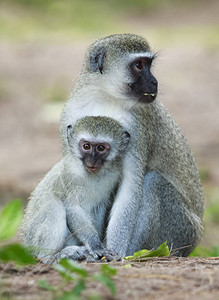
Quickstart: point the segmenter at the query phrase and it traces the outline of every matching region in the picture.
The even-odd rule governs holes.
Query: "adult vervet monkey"
[[[147,42],[140,36],[129,34],[116,34],[96,41],[89,47],[81,73],[71,94],[62,114],[61,123],[61,133],[63,156],[68,151],[66,129],[69,124],[73,124],[80,118],[86,115],[95,116],[106,116],[116,119],[130,134],[132,138],[127,152],[124,159],[123,178],[112,208],[109,222],[107,228],[107,247],[122,256],[129,255],[138,250],[145,248],[154,248],[167,240],[168,245],[177,250],[174,255],[187,256],[197,244],[202,235],[203,195],[197,167],[189,146],[180,130],[167,110],[159,100],[157,96],[158,91],[156,78],[152,75],[151,68],[155,56],[152,52]]]

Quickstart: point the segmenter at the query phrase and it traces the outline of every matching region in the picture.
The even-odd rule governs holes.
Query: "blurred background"
[[[204,219],[205,223],[205,235],[201,244],[214,255],[219,255],[219,90],[219,0],[213,0],[165,0],[110,0],[106,1],[98,0],[46,0],[0,0],[0,207],[10,200],[19,197],[26,201],[30,193],[46,173],[61,157],[61,151],[59,139],[59,120],[61,111],[79,73],[86,49],[91,42],[100,37],[115,33],[135,33],[144,36],[149,42],[153,50],[159,52],[154,67],[154,73],[159,82],[160,98],[182,129],[194,152],[199,168],[204,188],[206,207]]]

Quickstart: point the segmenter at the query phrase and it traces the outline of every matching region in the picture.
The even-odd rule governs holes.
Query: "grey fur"
[[[129,134],[123,130],[122,126],[116,121],[112,119],[104,117],[87,117],[80,119],[73,127],[68,127],[68,151],[61,161],[56,164],[39,184],[32,194],[26,210],[21,230],[21,237],[24,245],[33,247],[33,253],[39,258],[47,262],[54,259],[58,260],[65,257],[69,257],[76,260],[83,260],[91,255],[95,259],[105,256],[109,259],[117,257],[115,252],[106,249],[104,244],[105,228],[104,224],[111,206],[111,199],[117,188],[122,175],[122,160],[129,141]],[[110,152],[98,173],[90,174],[85,170],[81,157],[78,144],[80,138],[85,136],[101,142],[106,141],[110,143],[111,147]]]
[[[88,115],[96,116],[101,115],[116,119],[131,135],[131,141],[127,152],[124,158],[123,177],[111,211],[110,218],[107,228],[107,247],[123,256],[133,254],[133,252],[144,248],[150,249],[155,247],[167,240],[169,246],[176,250],[175,255],[187,256],[196,245],[202,236],[203,194],[197,167],[190,148],[181,131],[159,99],[147,104],[139,103],[137,98],[128,96],[127,91],[127,86],[133,83],[135,79],[130,72],[129,66],[134,57],[145,55],[153,55],[148,44],[143,38],[136,35],[122,35],[118,34],[98,40],[89,47],[82,70],[75,87],[63,111],[61,122],[61,134],[63,153],[64,157],[68,150],[66,133],[65,128],[70,124],[74,124],[78,118]],[[101,62],[102,73],[97,72],[94,66],[90,67],[90,61],[94,62],[95,55],[99,53],[99,49],[104,49],[104,58]],[[99,55],[97,61],[99,65]]]

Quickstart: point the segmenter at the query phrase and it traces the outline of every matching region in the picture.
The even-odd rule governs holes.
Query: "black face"
[[[140,102],[149,103],[156,99],[157,93],[157,91],[158,83],[156,79],[152,74],[150,69],[153,59],[153,57],[139,57],[131,63],[130,68],[132,75],[134,79],[134,83],[128,85],[130,90],[129,90],[134,97],[138,97],[138,101]]]
[[[81,139],[79,143],[79,148],[82,155],[82,159],[86,170],[90,173],[96,173],[100,170],[103,165],[105,160],[109,153],[111,148],[110,144],[106,142],[100,143],[95,143]]]

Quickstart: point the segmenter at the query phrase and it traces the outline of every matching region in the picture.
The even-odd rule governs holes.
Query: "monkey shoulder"
[[[129,130],[128,129],[132,123],[132,113],[128,110],[123,107],[118,99],[106,94],[104,91],[98,90],[91,87],[90,88],[86,87],[86,94],[83,90],[75,94],[73,93],[67,102],[63,110],[61,118],[61,126],[65,128],[70,124],[74,124],[77,120],[86,116],[103,116],[112,118],[118,121],[123,126],[125,130]]]
[[[39,183],[33,192],[32,192],[30,200],[37,198],[40,200],[41,196],[40,198],[41,195],[45,195],[43,198],[47,196],[53,192],[54,188],[56,185],[58,179],[61,175],[63,167],[63,161],[61,160],[51,168],[45,176]]]

